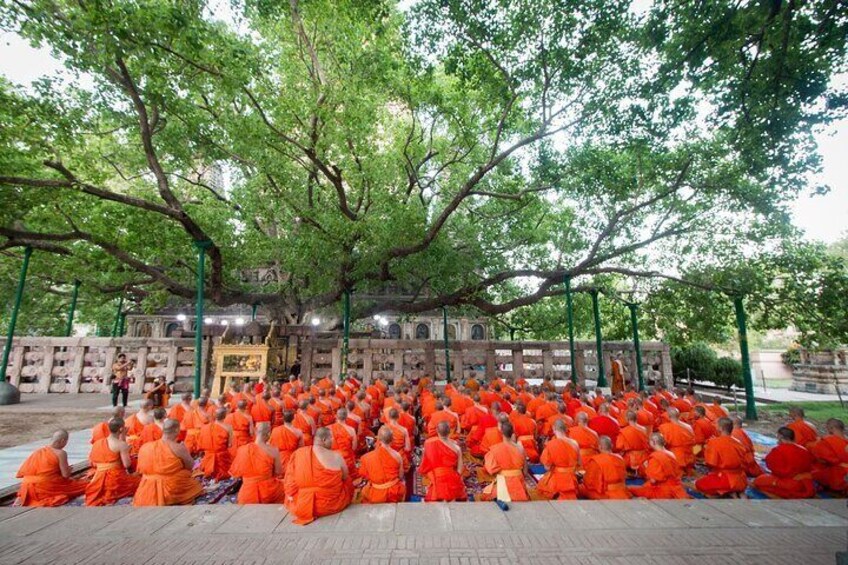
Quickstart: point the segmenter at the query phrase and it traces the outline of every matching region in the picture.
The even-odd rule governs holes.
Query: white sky
[[[848,149],[848,119],[844,119],[819,132],[816,136],[823,159],[823,170],[819,178],[832,189],[827,195],[821,196],[804,195],[791,205],[795,224],[806,232],[807,238],[829,243],[848,235]],[[14,83],[27,86],[34,80],[63,70],[61,63],[51,55],[48,49],[34,49],[15,33],[0,33],[0,73]]]

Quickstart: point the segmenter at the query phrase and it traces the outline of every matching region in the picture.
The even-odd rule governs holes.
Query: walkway
[[[133,508],[127,507],[34,509],[0,508],[0,562],[5,564],[46,563],[122,563],[214,565],[244,563],[493,563],[658,564],[703,564],[834,565],[837,551],[845,551],[848,540],[848,510],[844,501],[648,501],[595,501],[518,503],[504,513],[492,503],[357,505],[336,516],[321,519],[306,527],[295,526],[280,506],[200,506],[180,508]]]

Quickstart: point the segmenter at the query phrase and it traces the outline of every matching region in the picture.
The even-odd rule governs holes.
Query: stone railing
[[[824,394],[848,393],[848,349],[841,348],[833,350],[815,351],[800,350],[800,362],[793,366],[791,390]]]
[[[72,393],[109,392],[109,379],[112,365],[120,353],[126,354],[128,359],[134,362],[134,369],[129,373],[132,379],[131,392],[137,393],[148,389],[156,377],[163,377],[169,382],[174,382],[176,392],[193,390],[194,360],[194,339],[160,338],[32,337],[14,338],[7,374],[10,381],[23,393]],[[204,375],[208,356],[208,341],[204,341]],[[5,347],[5,339],[0,339],[0,348]]]
[[[550,375],[555,379],[568,379],[572,373],[568,342],[504,341],[457,341],[450,343],[450,357],[452,378],[466,378],[472,373],[503,377],[522,375],[528,378]],[[437,342],[421,340],[350,339],[349,371],[354,371],[361,379],[383,378],[389,380],[402,376],[413,378],[428,375],[445,378],[445,357],[443,344]],[[302,366],[306,378],[321,378],[328,375],[337,377],[341,370],[342,341],[335,339],[316,338],[303,340]],[[670,387],[672,381],[671,363],[668,345],[660,342],[643,342],[641,346],[643,373],[646,383],[663,382]],[[604,342],[603,347],[605,370],[608,382],[613,359],[620,359],[631,382],[636,383],[636,356],[632,342]],[[597,381],[597,355],[594,342],[576,342],[575,366],[581,381]]]

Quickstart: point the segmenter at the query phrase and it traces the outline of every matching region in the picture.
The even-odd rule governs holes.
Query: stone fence
[[[128,359],[134,362],[134,369],[129,373],[132,379],[131,392],[138,393],[148,389],[156,377],[163,377],[169,382],[174,382],[176,392],[191,391],[193,387],[194,363],[194,339],[167,338],[37,337],[14,338],[7,374],[10,382],[19,388],[22,393],[72,393],[109,392],[109,380],[112,365],[121,353],[126,354]],[[204,374],[208,362],[208,340],[204,340]],[[5,339],[0,339],[0,348],[5,347]]]
[[[793,365],[791,390],[824,394],[848,393],[848,349],[841,348],[833,350],[815,351],[800,350],[800,363]]]
[[[456,341],[449,344],[449,352],[452,378],[466,378],[472,373],[503,377],[521,375],[531,378],[549,375],[556,379],[568,379],[571,374],[571,362],[568,342],[512,341]],[[365,380],[379,378],[390,380],[402,376],[415,378],[426,375],[434,375],[440,379],[445,377],[445,355],[443,343],[423,340],[351,339],[349,343],[349,369]],[[342,340],[315,338],[302,341],[302,363],[305,379],[340,375]],[[663,382],[669,387],[672,383],[671,361],[668,346],[660,342],[643,342],[641,346],[643,373],[646,383]],[[603,342],[605,372],[609,383],[612,360],[622,360],[626,374],[633,383],[637,382],[635,349],[632,342]],[[597,381],[597,354],[594,342],[575,342],[575,364],[580,381]]]

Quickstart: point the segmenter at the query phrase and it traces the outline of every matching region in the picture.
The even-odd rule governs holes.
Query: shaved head
[[[612,451],[612,442],[609,436],[600,436],[598,442],[600,452],[608,453]]]
[[[447,421],[442,421],[437,424],[436,429],[439,437],[443,439],[447,439],[449,437],[451,428]]]
[[[121,406],[118,406],[112,409],[112,417],[115,418],[124,418],[125,414],[125,407]]]
[[[240,410],[244,410],[246,409],[248,404],[246,400],[242,399],[237,402],[237,409]]]
[[[68,440],[69,435],[66,429],[58,429],[52,434],[51,439],[51,444],[54,446],[52,447],[61,448],[65,446]]]
[[[215,419],[218,421],[224,421],[229,413],[228,409],[224,407],[219,407],[215,412]]]
[[[161,408],[157,408],[153,411],[153,415],[154,419],[160,421],[165,419],[167,415],[167,413],[165,409],[160,407]]]
[[[271,432],[271,427],[269,422],[259,422],[256,426],[256,435],[266,441],[270,436]]]
[[[378,432],[378,440],[382,443],[386,445],[390,445],[393,440],[393,433],[391,429],[386,426],[382,426]]]
[[[588,422],[588,415],[584,412],[579,412],[576,417],[578,423],[582,425],[586,425]]]
[[[650,438],[650,444],[659,448],[665,448],[665,440],[663,435],[659,433],[653,433]]]
[[[180,431],[180,424],[177,420],[171,419],[166,419],[163,425],[163,435],[172,440],[176,438]]]
[[[731,419],[726,417],[718,418],[717,425],[718,429],[724,434],[729,435],[733,432],[733,423]]]
[[[565,423],[563,420],[559,419],[554,421],[553,426],[553,430],[560,433],[564,434],[567,432],[567,428]]]
[[[323,447],[327,449],[331,449],[332,445],[332,433],[330,429],[326,427],[322,427],[317,430],[314,437],[314,442]]]
[[[125,423],[122,418],[112,418],[107,424],[110,434],[117,434],[121,432],[124,428]]]

